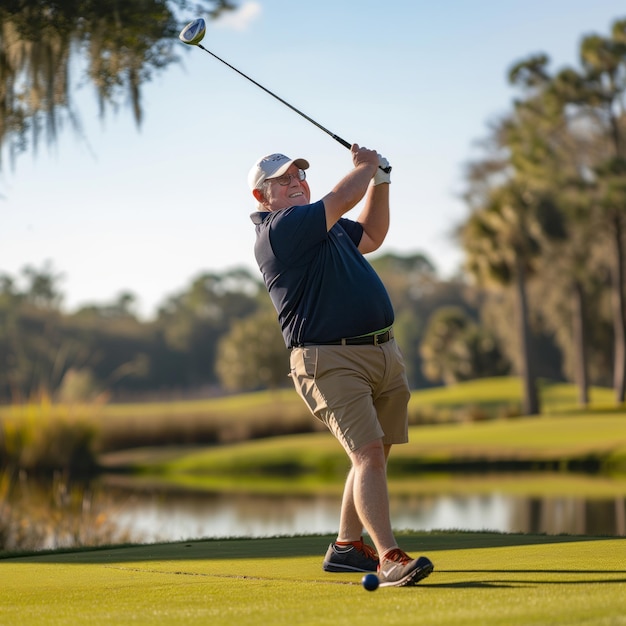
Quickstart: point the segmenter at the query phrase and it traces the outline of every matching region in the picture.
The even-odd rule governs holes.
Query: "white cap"
[[[291,165],[294,164],[300,169],[305,170],[309,168],[309,162],[302,158],[294,159],[290,159],[283,154],[275,153],[261,158],[253,165],[248,174],[248,183],[251,190],[259,188],[266,179],[277,177],[285,174]]]

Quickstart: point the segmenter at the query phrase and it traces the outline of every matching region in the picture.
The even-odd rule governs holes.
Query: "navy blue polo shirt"
[[[284,338],[287,347],[310,343],[321,343],[343,338],[363,335],[392,326],[394,319],[393,308],[386,290],[377,274],[357,248],[364,231],[360,223],[344,218],[340,219],[328,232],[323,202],[319,201],[310,205],[293,207],[274,212],[256,212],[250,216],[256,227],[255,256],[270,296],[276,309]]]

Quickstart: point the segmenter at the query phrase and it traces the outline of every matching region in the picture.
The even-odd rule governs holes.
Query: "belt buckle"
[[[382,333],[374,335],[374,345],[377,346],[379,345],[379,337],[384,337],[382,336],[386,333]]]

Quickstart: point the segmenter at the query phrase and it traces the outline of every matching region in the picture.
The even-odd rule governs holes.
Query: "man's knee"
[[[371,467],[376,466],[384,467],[386,463],[385,450],[381,439],[377,439],[362,446],[352,452],[351,457],[352,462],[355,467],[359,468],[367,466]]]

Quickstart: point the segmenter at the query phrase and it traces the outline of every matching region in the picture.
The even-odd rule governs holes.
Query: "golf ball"
[[[379,580],[377,576],[373,573],[369,573],[364,575],[362,579],[362,584],[365,589],[369,591],[374,591],[378,588],[379,584]]]

